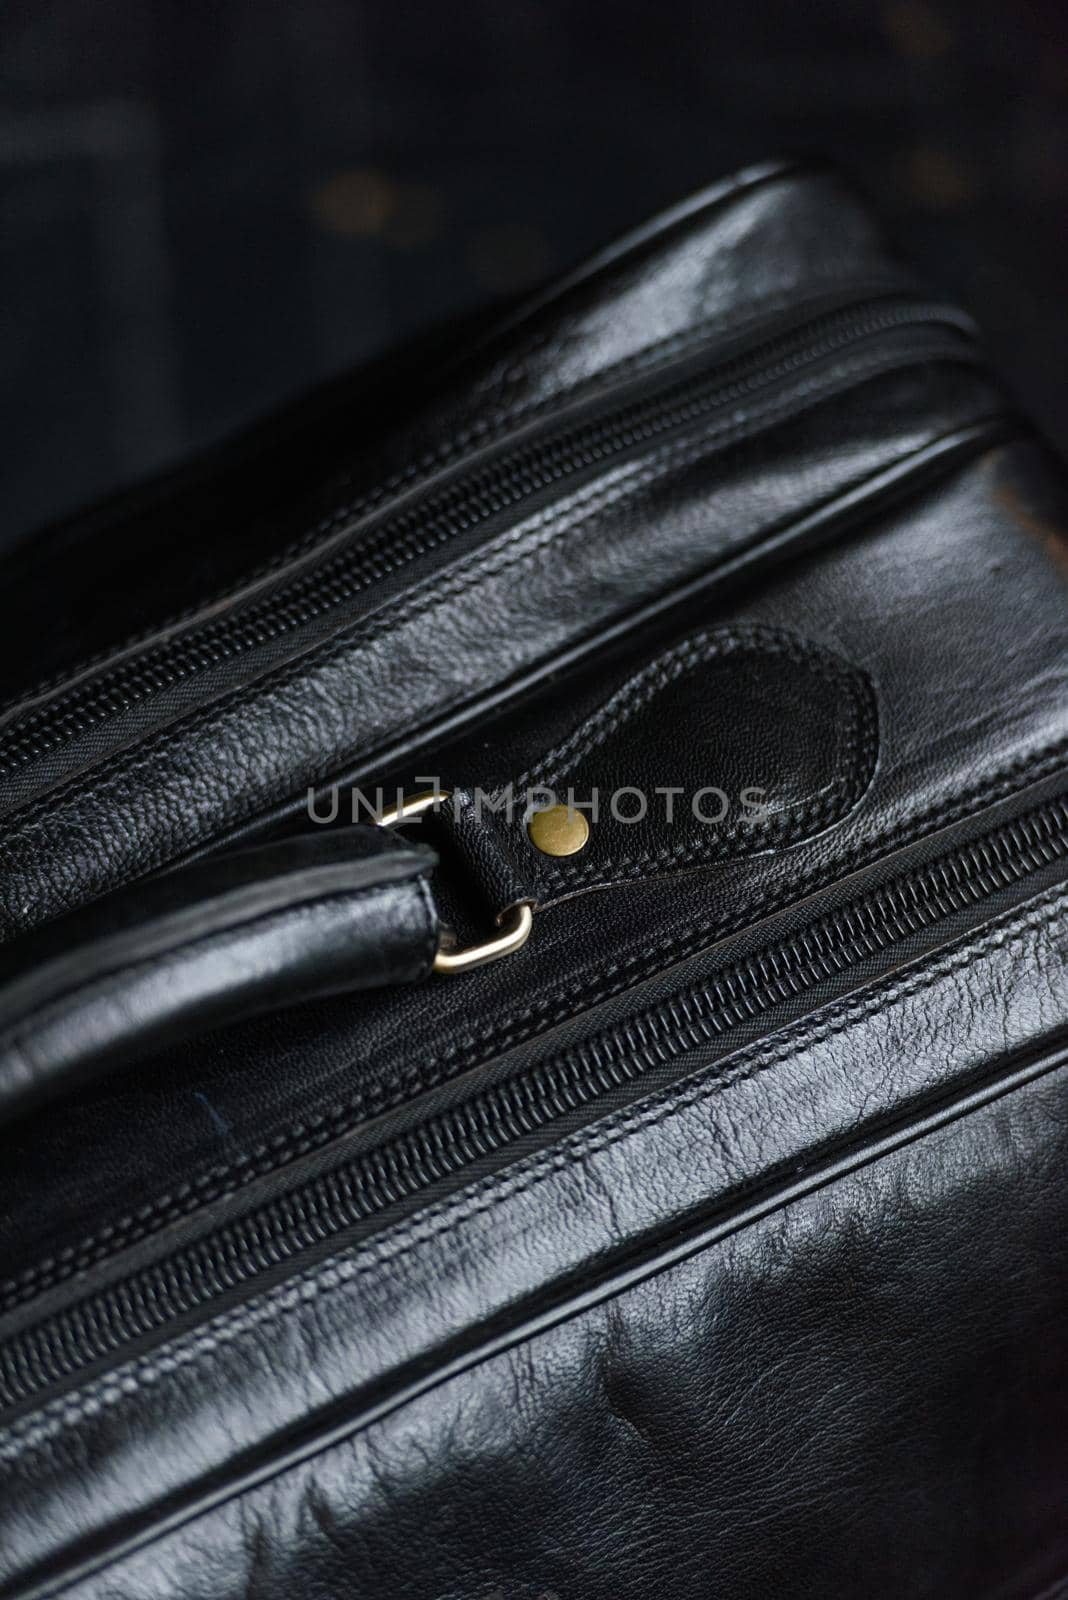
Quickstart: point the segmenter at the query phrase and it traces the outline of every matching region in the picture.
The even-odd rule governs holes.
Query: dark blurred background
[[[975,311],[1020,399],[1068,453],[1068,9],[1058,0],[1013,5],[917,0],[683,4],[670,0],[461,0],[272,0],[203,4],[195,0],[8,0],[0,17],[0,354],[6,403],[0,476],[0,543],[209,442],[438,318],[523,290],[684,193],[753,158],[803,149],[837,156],[881,202],[899,242],[928,276]]]

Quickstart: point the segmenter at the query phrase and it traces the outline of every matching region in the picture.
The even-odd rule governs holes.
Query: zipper
[[[1059,795],[850,901],[782,940],[565,1050],[522,1068],[378,1145],[315,1175],[201,1238],[12,1335],[0,1348],[0,1409],[20,1408],[99,1363],[123,1359],[131,1347],[168,1333],[177,1321],[208,1314],[223,1296],[253,1293],[261,1276],[285,1268],[306,1251],[331,1244],[352,1228],[491,1157],[587,1110],[655,1070],[682,1068],[686,1056],[830,980],[1025,881],[1030,875],[1068,859],[1068,795]]]
[[[8,776],[158,693],[302,629],[336,611],[352,621],[352,607],[368,589],[504,514],[516,518],[527,505],[562,492],[578,479],[603,471],[659,439],[702,423],[714,413],[785,384],[813,366],[858,345],[895,332],[915,334],[899,351],[901,367],[932,359],[977,360],[974,324],[954,308],[898,293],[869,294],[866,298],[811,316],[708,368],[708,355],[692,357],[646,380],[617,386],[591,403],[559,413],[535,438],[494,448],[486,459],[451,471],[444,481],[406,498],[404,507],[378,512],[374,523],[337,550],[292,575],[275,573],[266,592],[218,617],[103,664],[70,688],[42,690],[0,712],[0,776]],[[732,433],[732,446],[745,436],[745,418]]]

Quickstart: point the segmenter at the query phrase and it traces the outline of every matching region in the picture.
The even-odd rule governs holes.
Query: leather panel
[[[934,370],[897,385],[900,429],[888,435],[885,390],[871,414],[856,399],[820,405],[820,417],[783,424],[774,446],[777,465],[752,495],[754,458],[742,451],[720,461],[714,474],[699,469],[709,441],[701,434],[685,450],[656,450],[593,495],[578,491],[546,515],[537,513],[451,565],[448,580],[429,578],[319,649],[282,665],[179,720],[172,709],[189,691],[161,696],[152,716],[173,718],[131,746],[7,814],[0,849],[0,933],[9,936],[205,844],[285,799],[298,804],[306,789],[360,759],[370,771],[424,724],[477,713],[478,699],[526,671],[548,673],[557,657],[632,613],[636,605],[697,577],[737,576],[790,547],[793,521],[816,499],[828,506],[826,517],[797,522],[798,544],[832,536],[834,499],[930,445],[945,429],[989,417],[997,402],[981,385],[949,382],[950,395]],[[72,829],[91,834],[98,846],[91,856],[75,858],[66,846]],[[120,717],[110,737],[122,736]]]
[[[1068,1227],[1063,1188],[1065,1083],[1060,1074],[905,1147],[602,1304],[448,1381],[271,1483],[182,1528],[70,1592],[90,1600],[236,1600],[252,1587],[267,1600],[300,1592],[331,1600],[402,1593],[414,1600],[564,1599],[643,1600],[658,1590],[682,1600],[766,1600],[767,1595],[849,1600],[1055,1600],[1068,1562],[1063,1441],[1068,1421],[1063,1325]]]
[[[578,890],[677,871],[790,845],[833,826],[858,803],[874,772],[877,756],[877,713],[870,683],[848,664],[794,636],[766,629],[707,630],[684,639],[629,679],[551,751],[513,781],[515,850],[523,855],[542,906]],[[527,795],[563,806],[573,802],[590,820],[589,844],[572,857],[548,858],[531,845],[521,810]]]
[[[522,677],[546,680],[570,652],[587,649],[646,605],[695,580],[724,584],[834,536],[838,500],[980,429],[1003,427],[1004,402],[967,338],[931,333],[928,349],[916,346],[917,330],[901,327],[868,344],[827,348],[811,370],[784,371],[768,393],[741,394],[690,431],[644,446],[547,504],[426,550],[401,573],[373,574],[343,606],[233,650],[208,646],[174,679],[147,696],[115,691],[108,715],[79,734],[75,716],[56,730],[36,720],[62,687],[54,684],[5,710],[5,734],[20,752],[0,787],[6,826],[0,849],[0,937],[9,937],[210,845],[345,770],[372,772],[451,720],[474,719]],[[346,473],[343,499],[294,545],[285,581],[314,585],[313,562],[373,543],[417,495],[504,439],[522,444],[554,406],[572,405],[658,373],[701,348],[710,361],[806,309],[909,287],[864,206],[831,174],[772,164],[742,173],[647,229],[515,319],[455,371],[453,390]],[[198,619],[212,621],[272,599],[284,569],[274,561],[222,600],[212,596]],[[170,650],[198,625],[196,607],[159,633],[159,646]],[[107,663],[91,662],[66,686],[77,700]],[[136,666],[143,644],[116,640],[123,673]],[[72,833],[93,838],[94,850],[76,856],[66,847]]]
[[[841,289],[844,270],[864,282],[907,284],[906,276],[888,264],[878,225],[839,176],[768,161],[719,182],[615,245],[550,293],[512,317],[483,311],[334,383],[226,447],[38,535],[5,568],[6,627],[0,637],[0,694],[4,703],[28,692],[27,674],[51,679],[166,622],[172,623],[275,566],[284,552],[320,544],[353,523],[389,482],[401,489],[591,383],[600,373],[647,369],[685,346],[696,326],[704,337],[745,326],[763,304],[788,306]]]
[[[475,1140],[466,1172],[346,1235],[313,1238],[295,1270],[264,1266],[254,1294],[221,1280],[207,1322],[194,1312],[6,1418],[0,1433],[0,1595],[121,1600],[398,1594],[446,1600],[653,1594],[1031,1600],[1064,1584],[1066,1399],[1068,902],[1055,857],[1043,876],[802,996],[688,1052],[492,1160]],[[673,962],[761,949],[763,921],[850,893],[896,850],[938,851],[937,835],[1063,773],[1068,747],[1067,515],[1063,470],[1011,420],[958,320],[925,343],[904,326],[740,395],[514,512],[510,501],[362,585],[337,612],[302,615],[236,653],[208,648],[154,694],[118,693],[95,724],[34,722],[56,686],[6,714],[18,753],[0,790],[0,939],[29,960],[27,931],[130,881],[300,813],[310,784],[437,775],[453,790],[533,769],[627,681],[658,683],[572,771],[689,782],[705,772],[704,739],[741,779],[755,731],[786,804],[816,821],[815,797],[833,791],[823,825],[662,873],[648,839],[635,876],[607,831],[584,862],[543,875],[535,935],[520,957],[448,985],[316,1001],[176,1047],[3,1132],[0,1151],[6,1299],[43,1295],[86,1318],[102,1278],[120,1303],[134,1266],[270,1195],[289,1201],[287,1163],[330,1166],[434,1095],[458,1095],[619,1012]],[[378,549],[466,464],[515,444],[702,350],[720,356],[803,309],[907,286],[868,215],[831,175],[768,165],[720,185],[605,255],[481,344],[429,402],[354,458],[337,415],[292,497],[242,496],[243,463],[192,473],[173,520],[202,521],[200,607],[166,625],[175,644],[207,616],[247,616],[336,552]],[[525,892],[523,840],[485,841],[466,813],[455,839],[489,905]],[[260,566],[242,580],[209,546],[250,503],[265,520]],[[674,669],[693,640],[804,640],[793,651],[711,650],[700,658],[733,717]],[[423,972],[433,931],[414,877],[375,888],[409,900],[399,967]],[[315,982],[337,954],[339,926],[309,929],[301,896],[287,952]],[[93,519],[69,530],[73,589],[91,593]],[[125,548],[148,548],[161,501],[149,491],[122,524]],[[269,989],[276,947],[252,951],[252,988]],[[86,663],[73,702],[104,667]]]
[[[666,1582],[676,1557],[675,1540],[651,1542],[639,1580],[632,1537],[612,1545],[597,1475],[554,1474],[554,1461],[573,1463],[590,1418],[585,1341],[607,1325],[619,1340],[669,1340],[659,1370],[676,1398],[699,1393],[705,1417],[735,1417],[750,1442],[754,1381],[746,1337],[729,1356],[714,1332],[734,1304],[744,1331],[753,1292],[764,1284],[770,1341],[756,1371],[788,1373],[794,1402],[773,1411],[756,1436],[783,1463],[835,1441],[825,1515],[849,1518],[857,1484],[887,1493],[880,1453],[889,1434],[907,1454],[928,1454],[932,1485],[962,1472],[974,1498],[980,1460],[1029,1536],[1043,1535],[1042,1562],[1057,1558],[1048,1481],[1021,1482],[1015,1455],[976,1452],[970,1408],[949,1403],[938,1384],[968,1382],[967,1351],[983,1364],[1000,1348],[1000,1297],[976,1298],[977,1272],[988,1285],[990,1254],[1028,1284],[1015,1300],[1018,1334],[1033,1352],[1064,1289],[1062,1252],[1054,1245],[1063,1192],[1056,1150],[1066,1089],[1062,1071],[1038,1099],[1013,1094],[1010,1112],[953,1122],[905,1188],[894,1163],[829,1192],[817,1233],[824,1267],[810,1280],[798,1235],[776,1247],[753,1225],[803,1190],[826,1188],[823,1161],[864,1159],[911,1137],[906,1126],[987,1082],[995,1059],[1010,1074],[1060,1034],[1068,980],[1064,891],[1059,888],[931,959],[804,1021],[651,1099],[463,1191],[180,1339],[13,1423],[0,1436],[5,1531],[0,1570],[11,1594],[24,1575],[65,1545],[69,1559],[94,1528],[132,1537],[159,1513],[176,1516],[182,1486],[215,1498],[231,1472],[265,1482],[188,1529],[176,1547],[102,1578],[101,1594],[176,1594],[205,1550],[218,1596],[238,1593],[301,1560],[326,1594],[342,1594],[340,1569],[316,1555],[324,1525],[340,1533],[345,1579],[374,1591],[402,1579],[428,1595],[443,1579],[418,1542],[388,1577],[361,1565],[383,1506],[353,1456],[375,1443],[342,1443],[365,1416],[503,1340],[519,1342],[502,1363],[513,1385],[507,1458],[521,1498],[514,1536],[534,1557],[556,1536],[541,1495],[585,1496],[587,1541],[601,1530],[607,1574],[619,1584]],[[470,1462],[492,1447],[480,1427],[458,1433],[448,1397],[431,1388],[431,1409],[414,1412],[419,1468],[402,1452],[407,1486],[423,1482],[455,1526],[456,1594],[476,1594],[493,1570],[494,1519],[471,1498]],[[727,1513],[711,1546],[702,1520],[727,1491],[713,1459],[677,1480],[679,1526],[693,1555],[765,1573],[762,1530]],[[976,1208],[976,1185],[994,1197],[1012,1183],[1020,1216],[1043,1226],[1040,1248],[1022,1256],[1001,1209]],[[1005,1414],[1026,1430],[1039,1393],[1054,1396],[1053,1372],[1039,1365],[1022,1389],[1008,1384]],[[699,1265],[590,1313],[584,1307],[691,1249]],[[811,1349],[836,1352],[838,1380],[827,1389],[821,1364],[800,1367],[795,1294],[810,1303]],[[895,1272],[857,1276],[866,1253],[864,1214],[894,1248]],[[916,1365],[915,1325],[934,1315],[948,1364]],[[869,1429],[810,1429],[813,1402],[869,1417]],[[736,1228],[747,1272],[721,1282],[718,1243]],[[810,1532],[809,1546],[833,1573],[841,1524]],[[906,1388],[895,1360],[880,1391],[877,1357],[901,1341],[914,1381]],[[562,1322],[546,1367],[527,1337],[544,1320]],[[930,1262],[939,1286],[902,1271],[906,1259]],[[982,1508],[961,1489],[963,1514],[981,1522]],[[315,1466],[335,1430],[340,1453]],[[957,1592],[963,1594],[960,1541],[954,1540]],[[923,1421],[933,1407],[942,1430],[932,1439]],[[686,1308],[705,1307],[689,1339]],[[975,1217],[986,1212],[998,1226],[975,1233]],[[405,1528],[398,1506],[390,1504],[388,1527]],[[1035,1158],[1021,1164],[1016,1129]],[[970,1333],[955,1309],[970,1306]],[[277,1477],[287,1451],[294,1470]]]
[[[1068,520],[1055,464],[1032,442],[1004,448],[870,521],[859,536],[763,581],[758,591],[711,603],[683,626],[755,626],[798,631],[868,675],[878,691],[881,748],[878,769],[860,805],[833,828],[791,848],[576,897],[540,913],[523,955],[452,982],[423,985],[403,996],[335,1001],[217,1034],[193,1059],[174,1051],[152,1070],[117,1078],[113,1097],[84,1101],[35,1130],[33,1143],[6,1141],[0,1162],[0,1203],[11,1222],[8,1278],[51,1258],[57,1238],[70,1243],[75,1259],[98,1248],[100,1238],[151,1225],[239,1181],[262,1163],[292,1158],[410,1095],[411,1061],[417,1060],[422,1081],[441,1082],[695,949],[700,949],[917,837],[990,804],[1065,764],[1068,736],[1065,528]],[[571,729],[577,690],[567,683],[518,712],[386,779],[386,787],[437,771],[447,784],[485,784],[487,774],[517,772]],[[624,679],[634,660],[623,651],[599,658],[584,691],[595,708],[610,672]],[[47,1197],[29,1202],[36,1162],[44,1157],[57,1177]],[[196,1095],[204,1095],[231,1130],[222,1135]],[[144,1221],[144,1184],[162,1192]],[[678,641],[680,621],[662,620],[668,644]],[[145,1130],[144,1143],[129,1139],[130,1126]],[[649,644],[643,666],[665,648]],[[635,753],[648,766],[652,750]]]

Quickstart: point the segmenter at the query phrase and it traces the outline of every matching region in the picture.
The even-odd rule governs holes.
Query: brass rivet
[[[542,853],[556,857],[570,856],[581,850],[588,841],[590,831],[587,819],[582,813],[565,805],[556,805],[534,813],[528,822],[527,831],[532,844]]]

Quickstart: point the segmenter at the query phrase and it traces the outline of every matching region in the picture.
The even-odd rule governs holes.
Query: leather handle
[[[430,973],[440,936],[427,881],[436,854],[368,825],[310,835],[210,860],[123,891],[7,950],[7,971],[0,974],[0,1124],[132,1057],[242,1017],[318,996],[417,980]]]

